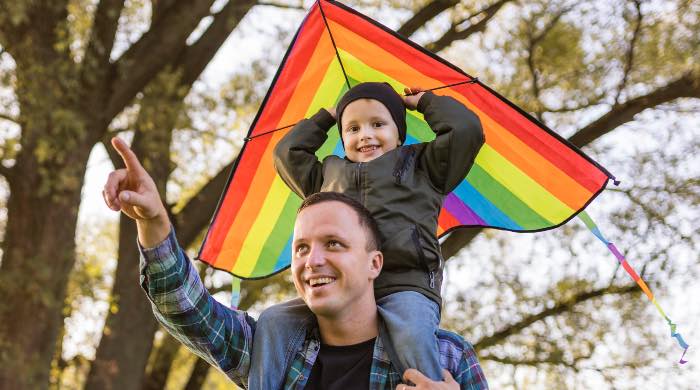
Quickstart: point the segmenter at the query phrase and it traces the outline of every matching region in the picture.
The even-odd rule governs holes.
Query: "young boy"
[[[343,193],[357,200],[369,209],[378,224],[382,237],[381,249],[384,255],[384,268],[375,283],[375,293],[381,317],[389,332],[393,346],[402,369],[415,368],[434,380],[442,380],[436,334],[440,320],[441,288],[444,264],[436,234],[438,216],[444,197],[464,179],[484,141],[481,125],[478,117],[455,99],[415,89],[406,89],[407,97],[401,98],[388,83],[368,82],[352,87],[340,100],[335,110],[322,109],[315,115],[298,123],[275,147],[274,161],[277,172],[290,189],[303,198],[320,191],[334,191]],[[310,313],[301,300],[293,300],[265,312],[274,318],[275,329],[256,329],[253,359],[283,355],[285,363],[290,360],[305,332]],[[436,135],[436,140],[406,146],[406,108],[420,111]],[[337,122],[345,152],[345,159],[331,154],[320,163],[315,154],[327,139],[327,131]],[[261,388],[279,388],[281,380],[272,373],[286,371],[269,367],[260,377]],[[289,342],[285,345],[273,345],[267,340],[280,339],[272,335],[285,334]]]

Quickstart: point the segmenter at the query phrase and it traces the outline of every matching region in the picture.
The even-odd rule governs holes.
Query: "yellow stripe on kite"
[[[248,233],[240,252],[239,259],[233,268],[233,273],[240,275],[250,275],[254,269],[256,261],[259,257],[265,243],[265,238],[269,236],[286,203],[287,198],[291,192],[283,181],[276,175],[266,196],[263,205],[252,226]]]
[[[535,212],[547,220],[554,224],[558,224],[564,220],[574,212],[571,208],[567,206],[527,175],[487,144],[484,144],[476,157],[475,162],[491,175],[495,180],[508,189],[511,193],[522,201],[527,205]]]

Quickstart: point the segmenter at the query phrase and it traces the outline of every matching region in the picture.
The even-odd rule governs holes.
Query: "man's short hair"
[[[367,246],[367,251],[381,250],[381,236],[376,222],[367,209],[361,204],[355,200],[341,193],[335,192],[318,192],[305,198],[297,211],[297,215],[303,210],[313,205],[328,202],[335,201],[343,203],[353,209],[361,225],[365,231]]]

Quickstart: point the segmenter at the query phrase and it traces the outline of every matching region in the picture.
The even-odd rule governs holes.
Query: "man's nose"
[[[312,245],[309,253],[306,259],[306,264],[305,264],[307,268],[315,268],[321,266],[325,264],[325,252],[322,246],[318,245]]]

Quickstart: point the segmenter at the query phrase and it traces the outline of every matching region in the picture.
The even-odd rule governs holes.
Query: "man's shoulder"
[[[464,389],[466,384],[470,388],[481,389],[488,389],[488,385],[478,360],[476,353],[472,344],[467,341],[461,336],[455,333],[441,329],[437,332],[441,363],[443,367],[450,371],[457,382],[461,384]]]
[[[459,335],[453,332],[441,329],[439,329],[437,333],[439,351],[443,361],[447,361],[449,365],[458,365],[465,361],[477,361],[477,356],[472,344]]]
[[[473,352],[474,350],[473,346],[461,336],[453,332],[446,330],[442,329],[438,329],[437,336],[439,342],[441,353],[443,349],[459,351],[466,350]]]

